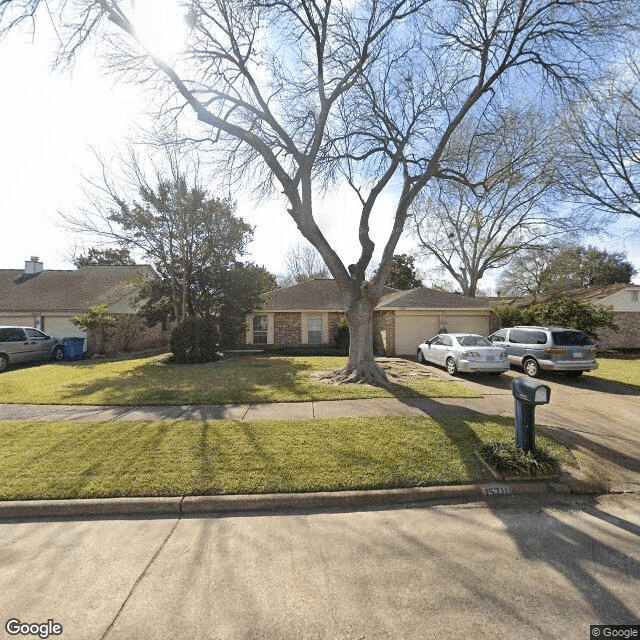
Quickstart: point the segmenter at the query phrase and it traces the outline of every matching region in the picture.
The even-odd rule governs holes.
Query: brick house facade
[[[317,279],[273,291],[262,308],[246,316],[246,329],[240,347],[266,350],[285,347],[300,347],[317,345],[334,346],[340,320],[344,316],[346,304],[335,282],[329,279]],[[403,291],[387,288],[373,314],[373,344],[375,353],[388,355],[399,354],[415,354],[416,347],[425,337],[435,335],[441,327],[449,322],[452,330],[462,330],[486,334],[489,323],[489,305],[455,294],[420,287],[409,291]]]
[[[146,327],[130,301],[138,293],[140,284],[157,276],[149,265],[92,266],[71,270],[46,270],[37,257],[33,257],[25,263],[24,270],[0,269],[0,325],[33,326],[57,338],[80,337],[85,338],[84,351],[89,354],[105,351],[109,353],[124,350],[136,350],[159,346],[169,346],[170,331],[164,331],[160,323],[152,328]],[[70,322],[72,316],[85,314],[90,307],[105,303],[109,314],[119,318],[118,326],[106,331],[106,345],[100,332],[84,330]]]
[[[614,316],[614,323],[618,326],[617,330],[602,328],[597,330],[598,339],[596,344],[601,348],[640,348],[640,285],[623,283],[598,287],[591,287],[561,291],[552,291],[525,298],[503,298],[485,299],[492,304],[511,305],[522,307],[545,302],[565,296],[593,304],[602,305],[609,305],[613,308]],[[491,332],[500,328],[498,318],[491,314]]]

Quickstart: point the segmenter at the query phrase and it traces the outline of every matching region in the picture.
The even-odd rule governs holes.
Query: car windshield
[[[578,331],[554,331],[553,334],[554,343],[558,346],[582,346],[593,345],[594,343],[592,339],[582,332]]]
[[[458,336],[457,339],[460,345],[464,347],[482,347],[486,346],[490,347],[494,345],[487,339],[481,336],[475,335],[468,335],[464,336]]]

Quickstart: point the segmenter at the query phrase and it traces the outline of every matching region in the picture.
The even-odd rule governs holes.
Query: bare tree
[[[583,94],[578,102],[574,103],[568,113],[566,128],[570,142],[565,155],[566,161],[563,165],[565,182],[570,197],[580,205],[586,203],[599,213],[630,216],[640,221],[640,60],[629,57],[613,71],[604,88]]]
[[[562,214],[551,195],[555,182],[557,158],[551,123],[531,110],[508,109],[503,113],[485,114],[480,122],[460,127],[449,145],[448,167],[457,167],[460,174],[466,176],[466,181],[440,181],[425,189],[412,204],[413,231],[425,257],[434,257],[442,268],[454,278],[464,295],[475,298],[479,281],[488,271],[502,268],[517,255],[529,247],[549,242],[553,236],[580,228],[585,229],[585,221],[578,221],[576,213]]]
[[[317,250],[312,246],[308,244],[297,243],[289,248],[285,255],[285,262],[287,270],[282,284],[293,284],[302,282],[316,278],[329,278],[330,274]]]
[[[191,108],[207,131],[201,135],[227,153],[227,166],[243,170],[286,197],[289,214],[302,234],[319,252],[346,299],[350,333],[349,360],[338,379],[384,384],[387,378],[373,358],[372,315],[390,271],[395,248],[405,226],[410,205],[430,179],[461,179],[443,163],[452,136],[466,117],[492,99],[519,100],[513,84],[526,78],[529,86],[555,85],[567,91],[596,72],[595,45],[599,56],[613,41],[632,12],[629,0],[406,0],[326,1],[316,0],[194,0],[188,2],[189,42],[184,56],[168,63],[146,47],[131,13],[117,0],[49,0],[46,8],[60,17],[70,32],[60,57],[69,61],[93,34],[100,36],[113,54],[109,64],[124,74],[171,91],[161,104],[178,119],[177,109]],[[344,263],[326,238],[314,217],[314,202],[324,186],[346,179],[361,200],[360,219],[352,264]],[[379,266],[370,279],[365,276],[375,249],[370,233],[371,214],[382,192],[397,194],[390,231],[383,247]],[[31,17],[41,0],[0,0],[0,22],[9,27]]]

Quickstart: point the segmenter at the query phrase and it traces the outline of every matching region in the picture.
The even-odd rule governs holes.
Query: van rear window
[[[560,346],[586,346],[595,344],[594,341],[581,331],[554,331],[552,333],[555,345]]]
[[[522,344],[537,344],[544,345],[548,341],[545,332],[525,329],[511,329],[509,335],[509,340],[511,343]]]

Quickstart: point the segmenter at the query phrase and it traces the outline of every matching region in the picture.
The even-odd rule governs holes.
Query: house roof
[[[346,301],[340,292],[336,282],[332,279],[313,279],[294,285],[275,290],[269,293],[267,302],[260,308],[269,311],[280,311],[289,310],[293,311],[318,310],[340,311],[345,309]]]
[[[379,309],[389,308],[398,309],[421,309],[425,308],[432,309],[489,309],[490,305],[487,301],[472,298],[459,294],[437,290],[426,287],[420,287],[409,290],[397,292],[395,294],[383,297],[377,307]]]
[[[0,311],[11,312],[20,311],[33,312],[71,311],[84,310],[93,305],[105,303],[109,305],[127,296],[133,295],[137,290],[137,285],[126,281],[135,275],[140,274],[146,279],[152,276],[153,272],[152,268],[146,265],[129,265],[125,266],[89,266],[75,270],[45,270],[28,276],[23,270],[0,270]]]
[[[336,282],[332,279],[315,279],[273,291],[269,295],[268,301],[262,306],[262,310],[271,311],[295,311],[316,310],[343,311],[346,307],[346,299],[340,292]],[[385,287],[382,297],[376,309],[419,308],[480,308],[489,309],[490,303],[478,301],[461,295],[421,287],[407,291],[400,291],[396,289]]]
[[[552,290],[524,297],[508,297],[484,298],[488,303],[495,304],[521,306],[527,306],[534,304],[547,302],[550,300],[565,297],[588,302],[595,303],[601,300],[628,288],[640,288],[639,285],[635,285],[627,283],[617,283],[609,285],[597,287],[593,287],[577,288],[565,290]]]

